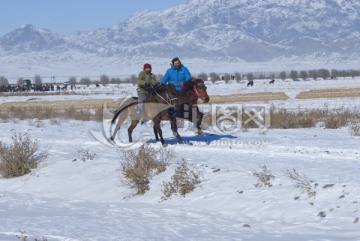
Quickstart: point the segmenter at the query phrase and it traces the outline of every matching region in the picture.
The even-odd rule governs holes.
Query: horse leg
[[[159,141],[159,138],[157,130],[155,127],[155,125],[153,125],[153,129],[156,141]]]
[[[120,114],[118,118],[118,121],[115,127],[114,133],[111,136],[111,129],[112,125],[111,123],[110,129],[111,141],[114,141],[115,137],[117,133],[121,127],[121,126],[127,117],[128,115],[127,111],[125,112]]]
[[[139,122],[139,120],[131,120],[131,123],[128,129],[128,134],[129,142],[132,142],[132,133],[135,128]]]
[[[160,139],[160,141],[164,147],[165,142],[163,138],[162,132],[160,124],[160,120],[161,119],[157,118],[153,120],[154,122],[154,132],[156,136],[158,132]]]
[[[201,129],[201,123],[204,115],[201,111],[200,113],[198,106],[194,105],[191,109],[191,121],[194,125],[196,129],[195,132],[197,134],[201,134],[204,132]]]
[[[201,125],[204,115],[203,113],[199,111],[198,106],[197,109],[197,119],[196,124],[197,132],[198,134],[202,134],[204,132],[201,129]]]
[[[170,119],[171,129],[173,134],[177,139],[179,142],[183,142],[183,139],[178,132],[177,124],[176,121],[176,117]]]

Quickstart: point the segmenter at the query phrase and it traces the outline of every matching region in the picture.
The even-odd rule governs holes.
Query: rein
[[[167,98],[165,99],[159,94],[157,94],[159,93],[155,91],[156,95],[161,98],[161,99],[165,101],[165,104],[166,102],[169,106],[173,106],[171,103],[171,101],[178,99],[179,98],[170,98],[167,92],[166,95]]]

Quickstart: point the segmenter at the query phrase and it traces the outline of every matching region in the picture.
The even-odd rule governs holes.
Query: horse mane
[[[190,80],[196,84],[200,83],[204,83],[205,82],[201,79],[197,78],[193,78]]]
[[[191,80],[184,82],[184,84],[183,88],[184,92],[186,92],[190,90],[196,85],[200,83],[204,83],[205,82],[201,79],[197,78],[192,78]]]

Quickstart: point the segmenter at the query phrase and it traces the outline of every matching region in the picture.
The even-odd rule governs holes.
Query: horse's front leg
[[[177,139],[179,142],[183,142],[183,139],[178,132],[177,124],[176,121],[176,117],[170,119],[171,129],[173,134]]]
[[[161,141],[162,145],[165,145],[165,141],[164,141],[161,128],[160,123],[160,119],[158,118],[156,118],[152,121],[154,121],[154,125],[153,127],[155,136],[157,136],[157,134],[158,134],[160,138],[160,143]],[[158,138],[157,141],[159,141]]]
[[[200,113],[198,106],[194,105],[196,106],[192,106],[192,121],[196,128],[195,133],[200,134],[204,133],[203,132],[201,129],[201,125],[203,118],[204,115],[201,111]]]
[[[153,129],[156,141],[159,141],[159,138],[157,130],[155,127],[155,123],[153,126]]]

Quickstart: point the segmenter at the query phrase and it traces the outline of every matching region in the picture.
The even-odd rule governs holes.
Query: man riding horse
[[[137,82],[138,104],[138,115],[142,117],[142,119],[141,123],[143,123],[147,121],[147,119],[144,115],[144,102],[147,96],[147,94],[145,88],[148,85],[153,86],[157,83],[155,75],[151,73],[152,69],[152,67],[149,63],[145,63],[147,64],[144,64],[143,71],[140,72],[138,76]]]
[[[171,64],[171,68],[168,69],[163,77],[161,82],[165,84],[169,83],[174,85],[176,90],[177,90],[179,96],[185,81],[190,81],[192,78],[188,68],[183,65],[178,57],[176,57],[172,59]],[[175,119],[176,119],[176,111],[174,108],[170,108],[169,111],[170,118]]]
[[[129,142],[133,142],[131,135],[133,130],[137,125],[139,121],[141,113],[143,119],[152,119],[154,122],[154,133],[157,141],[160,134],[160,140],[164,145],[160,123],[161,120],[170,120],[171,128],[175,137],[181,142],[182,139],[177,130],[176,117],[189,120],[194,123],[197,129],[197,133],[202,133],[200,125],[204,114],[200,112],[196,102],[200,99],[206,104],[210,99],[206,91],[206,87],[201,79],[196,79],[192,78],[187,68],[183,66],[178,58],[172,59],[172,68],[167,71],[161,83],[156,82],[155,76],[151,73],[151,64],[144,64],[144,71],[139,72],[138,85],[138,92],[139,98],[132,98],[128,99],[117,109],[110,124],[114,124],[118,120],[113,134],[110,127],[111,139],[113,141],[121,125],[129,115],[132,119],[128,131]],[[141,112],[139,110],[138,104],[141,104]],[[192,110],[195,110],[194,114]]]

